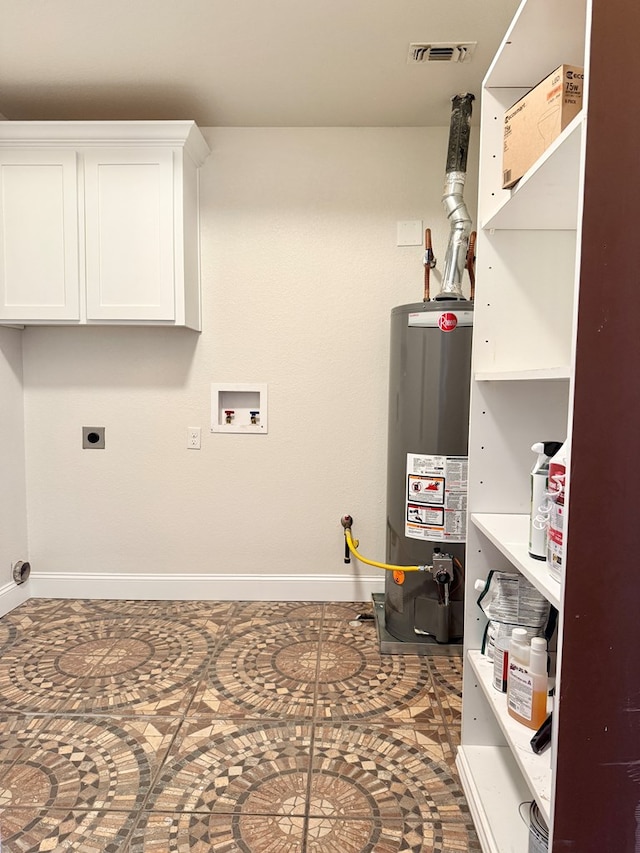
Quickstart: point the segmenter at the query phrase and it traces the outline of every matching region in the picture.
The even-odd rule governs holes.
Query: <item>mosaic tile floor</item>
[[[355,618],[372,610],[368,603],[154,602],[31,600],[0,619],[0,836],[2,853],[76,850],[97,853],[453,853],[481,851],[453,764],[460,726],[461,662],[458,658],[379,654],[374,623]]]

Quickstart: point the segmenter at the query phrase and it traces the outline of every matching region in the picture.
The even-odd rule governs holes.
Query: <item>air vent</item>
[[[408,63],[445,62],[465,62],[470,60],[478,42],[470,42],[468,43],[413,43],[409,45]]]

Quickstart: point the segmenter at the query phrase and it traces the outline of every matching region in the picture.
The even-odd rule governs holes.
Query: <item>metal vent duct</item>
[[[478,42],[469,42],[467,43],[413,43],[409,45],[408,63],[445,62],[463,62],[470,61],[476,46]]]

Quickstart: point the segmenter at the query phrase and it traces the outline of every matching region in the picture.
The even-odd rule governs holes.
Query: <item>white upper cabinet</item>
[[[154,149],[120,149],[116,151],[91,150],[84,154],[86,278],[87,284],[87,319],[92,320],[175,320],[174,288],[175,276],[174,266],[173,161],[172,152]]]
[[[79,321],[79,292],[78,169],[76,152],[72,150],[50,149],[9,149],[0,150],[0,310],[0,316],[7,320]]]
[[[71,323],[104,324],[148,324],[184,326],[201,329],[199,263],[198,169],[210,151],[193,122],[70,123],[0,122],[0,201],[3,213],[0,225],[0,321],[18,324]]]

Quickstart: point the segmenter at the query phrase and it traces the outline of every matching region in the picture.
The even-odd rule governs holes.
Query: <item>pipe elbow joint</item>
[[[445,195],[442,200],[448,220],[455,224],[459,222],[468,222],[470,226],[472,220],[462,194],[454,193],[456,194]]]

